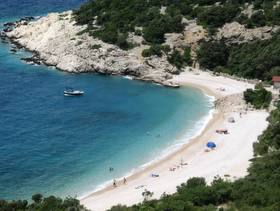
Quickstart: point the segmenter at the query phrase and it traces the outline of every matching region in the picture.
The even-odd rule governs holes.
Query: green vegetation
[[[191,49],[188,47],[187,46],[184,50],[183,58],[185,63],[189,65],[192,63],[191,54]]]
[[[227,23],[235,20],[241,22],[249,27],[253,27],[267,25],[279,24],[280,20],[280,7],[274,7],[276,0],[240,0],[236,1],[216,0],[152,0],[148,1],[138,0],[90,0],[79,8],[75,12],[75,19],[78,24],[85,24],[89,27],[83,32],[88,32],[93,36],[100,38],[105,42],[115,44],[124,49],[132,47],[126,40],[129,32],[135,32],[136,35],[143,35],[146,41],[152,44],[160,44],[166,41],[164,37],[165,33],[180,32],[185,28],[181,21],[184,16],[188,19],[197,18],[199,24],[208,29],[211,34],[215,32],[217,28]],[[246,2],[255,4],[255,13],[250,18],[245,15],[241,15],[241,11]],[[143,30],[135,29],[142,26]],[[220,4],[214,4],[218,2]]]
[[[246,102],[246,103],[250,103],[252,105],[257,109],[259,109],[268,108],[272,99],[272,95],[271,92],[267,91],[260,82],[259,84],[256,84],[255,89],[256,90],[251,89],[247,89],[244,93],[244,98]]]
[[[252,79],[256,78],[261,80],[270,81],[273,75],[277,75],[280,74],[280,32],[277,32],[271,39],[246,43],[238,45],[227,46],[222,42],[217,42],[211,41],[202,43],[197,53],[198,57],[198,60],[202,66],[211,70],[228,73],[234,75],[241,77]]]
[[[45,198],[40,194],[34,194],[32,197],[33,202],[28,202],[27,200],[23,200],[11,201],[0,200],[0,211],[84,211],[88,210],[86,209],[81,205],[80,204],[79,200],[73,198],[67,197],[67,198],[63,200],[59,198],[53,196],[45,197]]]
[[[142,56],[145,57],[149,57],[153,55],[157,55],[157,56],[161,57],[164,52],[168,57],[167,60],[168,58],[169,63],[173,65],[180,70],[185,64],[191,64],[192,60],[191,59],[191,53],[190,55],[191,49],[188,47],[187,46],[184,50],[183,54],[176,49],[174,48],[171,52],[171,49],[169,45],[163,45],[153,44],[155,45],[151,45],[151,47],[142,51]]]
[[[257,10],[259,10],[256,16],[258,17],[252,16],[251,19],[253,18],[255,21],[262,23],[264,19],[265,23],[260,25],[279,25],[280,23],[280,8],[279,6],[275,6],[277,1],[275,0],[255,0],[254,2],[253,0],[254,8]],[[263,11],[263,12],[261,11],[262,9]]]
[[[142,210],[163,211],[183,211],[187,210],[200,211],[233,210],[255,210],[272,211],[280,209],[280,151],[280,102],[279,102],[276,109],[273,111],[268,119],[269,123],[268,127],[260,137],[258,142],[254,144],[254,150],[256,157],[252,158],[252,163],[248,170],[249,174],[245,177],[234,182],[229,182],[218,177],[213,181],[211,185],[206,185],[205,178],[192,178],[177,188],[177,192],[172,195],[167,195],[165,194],[158,200],[145,201],[142,203],[129,207],[119,205],[111,208],[110,211],[138,211]],[[226,208],[216,209],[221,205]]]
[[[160,57],[162,56],[162,47],[159,45],[153,45],[148,49],[144,49],[142,52],[142,56],[145,57],[149,57],[153,55],[156,55]]]
[[[239,15],[240,11],[239,5],[237,4],[230,4],[228,3],[222,6],[212,6],[205,9],[206,8],[201,8],[197,15],[198,21],[198,23],[206,28],[208,28],[211,32],[215,31],[216,28],[219,27],[223,26],[225,23],[230,22],[236,17]]]
[[[191,49],[188,47],[186,47],[183,52],[183,53],[174,48],[171,54],[168,54],[168,58],[167,58],[170,64],[174,65],[176,68],[180,70],[184,66],[187,64],[190,65],[192,61],[191,58],[191,54],[190,56]]]
[[[102,46],[99,44],[95,44],[91,46],[91,49],[98,49]]]
[[[276,154],[277,150],[279,153],[280,145],[280,123],[279,125],[280,117],[280,102],[278,102],[277,109],[271,112],[271,113],[268,119],[269,123],[269,126],[259,138],[259,142],[255,143],[254,144],[254,151],[256,155],[261,155],[261,156],[269,154]],[[279,168],[279,167],[280,166],[276,167]],[[279,188],[278,191],[279,193]]]
[[[275,5],[277,5],[277,1],[275,0],[256,0],[254,1],[246,1],[253,3],[254,8],[254,12],[250,18],[246,15],[242,15],[238,16],[235,20],[242,24],[245,24],[248,28],[252,28],[257,27],[268,25],[279,25],[280,23],[280,7]]]
[[[129,44],[127,43],[126,39],[128,35],[128,32],[134,32],[136,27],[143,27],[143,32],[136,30],[136,35],[142,34],[146,41],[155,44],[159,44],[164,42],[164,34],[170,32],[180,32],[183,30],[183,26],[181,22],[182,18],[182,11],[177,9],[182,5],[188,5],[188,0],[181,1],[176,4],[159,0],[146,1],[138,0],[114,0],[110,1],[104,0],[96,0],[94,1],[90,1],[82,6],[79,10],[75,11],[75,18],[78,24],[87,24],[88,26],[87,30],[91,35],[99,38],[105,42],[109,43],[116,44],[122,48],[126,49]],[[165,14],[160,14],[160,9],[161,5],[165,5],[168,7]],[[102,26],[99,28],[94,27],[93,22],[95,20],[97,25]],[[182,6],[183,9],[186,6]]]
[[[225,66],[227,63],[229,55],[227,47],[222,41],[217,42],[213,41],[211,42],[205,42],[201,44],[199,50],[198,48],[197,54],[198,60],[201,66],[209,69],[213,69],[220,66]]]
[[[198,23],[204,26],[212,35],[220,27],[228,22],[237,21],[251,28],[269,25],[280,25],[280,6],[276,6],[276,0],[153,0],[146,1],[139,0],[91,0],[74,12],[77,24],[86,24],[88,28],[78,34],[87,32],[92,36],[97,37],[105,42],[115,44],[125,50],[134,46],[127,42],[128,32],[143,36],[150,48],[143,50],[142,54],[145,58],[154,55],[161,56],[165,54],[171,64],[180,69],[186,64],[191,64],[190,48],[180,49],[172,49],[167,45],[163,45],[166,33],[179,32],[183,30],[182,18],[197,18]],[[268,117],[269,125],[253,146],[255,155],[249,168],[247,176],[232,182],[217,177],[211,184],[207,185],[204,178],[192,178],[177,187],[177,192],[171,195],[163,194],[160,200],[149,200],[154,193],[146,189],[142,194],[144,201],[131,207],[118,205],[111,208],[110,211],[182,211],[189,210],[193,211],[240,210],[280,210],[280,101]],[[198,61],[202,67],[215,71],[236,75],[240,77],[270,81],[273,75],[280,75],[280,32],[276,32],[271,39],[246,43],[237,45],[227,45],[222,41],[212,41],[202,42],[197,52]],[[77,199],[70,198],[62,199],[52,196],[44,198],[41,194],[36,194],[32,196],[33,203],[25,200],[11,201],[0,200],[0,211],[73,211],[86,210]],[[267,108],[271,101],[271,93],[265,90],[259,83],[254,90],[249,89],[244,92],[244,99],[258,109]],[[254,12],[251,17],[241,13],[245,3],[254,4]],[[92,49],[98,49],[101,45],[91,45]]]
[[[174,49],[172,53],[168,58],[169,63],[173,65],[180,70],[183,66],[184,62],[184,58],[178,50]]]
[[[161,57],[164,52],[167,55],[171,50],[170,46],[168,45],[163,45],[153,44],[155,45],[151,45],[151,47],[147,49],[144,49],[142,52],[142,56],[145,57],[149,57],[153,55],[157,55],[157,56]]]

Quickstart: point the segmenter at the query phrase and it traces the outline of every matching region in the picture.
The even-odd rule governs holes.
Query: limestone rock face
[[[186,20],[187,26],[185,27],[184,34],[184,39],[188,46],[190,46],[191,50],[191,56],[193,61],[194,61],[192,66],[196,68],[199,68],[199,64],[196,62],[197,58],[196,52],[198,48],[199,44],[199,42],[203,40],[207,40],[207,35],[208,37],[207,31],[201,26],[197,24],[196,20],[188,20],[187,22]]]
[[[202,26],[198,25],[197,24],[195,20],[189,20],[191,21],[187,21],[187,26],[185,28],[184,33],[185,41],[190,45],[197,45],[198,42],[202,40],[207,38],[207,32]]]
[[[134,48],[127,51],[122,50],[118,46],[102,42],[102,41],[91,36],[87,33],[79,33],[87,28],[83,26],[76,25],[71,10],[63,13],[52,13],[44,17],[34,20],[28,17],[14,23],[7,23],[8,30],[1,32],[0,36],[7,37],[15,43],[33,52],[35,56],[33,60],[49,65],[55,66],[61,70],[75,73],[86,72],[96,72],[104,74],[129,75],[136,79],[154,82],[169,86],[176,86],[176,84],[171,84],[167,81],[172,78],[174,74],[179,74],[178,69],[169,63],[165,54],[162,57],[154,56],[147,58],[143,58],[142,53],[143,50],[150,47],[144,40],[142,36],[138,36],[133,33],[129,33],[128,41],[134,44]],[[196,51],[201,41],[210,39],[219,40],[223,39],[228,43],[240,43],[252,41],[256,39],[270,39],[272,33],[279,29],[279,27],[261,27],[253,29],[247,29],[242,25],[236,22],[228,23],[219,29],[215,37],[208,37],[207,32],[203,27],[197,24],[196,20],[188,20],[184,18],[182,22],[186,25],[183,33],[171,33],[165,34],[165,44],[182,52],[186,46],[190,47],[194,67],[198,67],[196,60]]]
[[[173,76],[170,73],[174,68],[164,59],[157,57],[149,59],[150,64],[145,61],[145,59],[141,60],[133,51],[125,51],[114,45],[108,44],[101,41],[90,36],[86,33],[79,35],[79,32],[85,29],[85,26],[79,26],[74,23],[72,16],[72,11],[61,13],[52,13],[35,21],[30,22],[26,24],[22,24],[16,27],[10,32],[6,33],[10,39],[31,51],[35,52],[38,56],[45,64],[55,66],[64,71],[79,73],[82,72],[95,72],[107,74],[130,75],[137,79],[145,80],[167,85],[165,81]]]
[[[222,28],[220,28],[215,38],[219,40],[222,39],[229,43],[240,43],[249,42],[257,39],[261,39],[262,40],[271,38],[272,34],[272,32],[276,32],[279,28],[280,27],[272,27],[268,26],[260,27],[252,29],[246,29],[244,25],[242,25],[237,22],[231,22],[233,23],[229,23],[225,24]]]

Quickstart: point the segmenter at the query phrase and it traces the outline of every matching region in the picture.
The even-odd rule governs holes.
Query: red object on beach
[[[280,82],[280,76],[273,76],[272,81],[275,82]]]

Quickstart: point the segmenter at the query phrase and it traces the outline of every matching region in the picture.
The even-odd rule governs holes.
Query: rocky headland
[[[28,20],[21,20],[14,23],[7,23],[6,28],[1,34],[19,47],[23,47],[34,54],[31,58],[22,59],[30,63],[37,63],[55,67],[61,70],[73,73],[94,72],[103,74],[124,75],[128,75],[135,79],[146,81],[150,81],[172,87],[177,87],[177,85],[168,81],[172,76],[175,67],[169,64],[165,58],[150,57],[149,59],[141,60],[135,51],[125,51],[114,45],[105,43],[88,35],[87,33],[79,34],[86,26],[77,26],[72,18],[72,11],[61,13],[53,13],[34,21]]]
[[[94,72],[102,74],[123,75],[128,75],[135,79],[149,81],[171,87],[180,87],[172,79],[175,74],[181,73],[176,67],[168,62],[167,55],[164,54],[160,57],[155,55],[148,57],[144,57],[140,54],[144,49],[149,47],[141,36],[130,33],[128,39],[135,47],[128,50],[123,50],[115,45],[106,43],[85,33],[80,33],[87,28],[85,26],[77,25],[73,17],[72,11],[68,11],[61,13],[51,13],[47,16],[36,19],[29,17],[23,18],[16,22],[12,23],[5,23],[4,29],[1,33],[1,37],[10,41],[15,44],[18,49],[22,47],[33,53],[32,58],[23,58],[26,62],[31,63],[44,64],[50,66],[54,66],[60,70],[73,73]],[[196,51],[199,45],[202,40],[209,40],[207,32],[203,27],[197,24],[195,20],[189,20],[183,19],[185,26],[183,33],[171,33],[165,35],[165,44],[170,46],[171,48],[181,50],[186,46],[190,47],[194,67],[200,67],[196,61]],[[239,43],[248,42],[258,39],[267,39],[271,38],[271,34],[277,30],[277,27],[261,27],[253,29],[247,29],[242,25],[236,22],[226,24],[218,30],[217,34],[210,39],[220,40],[222,39],[229,43]],[[16,48],[12,48],[13,53],[16,53]]]

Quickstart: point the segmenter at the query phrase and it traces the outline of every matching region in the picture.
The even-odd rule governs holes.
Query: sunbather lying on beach
[[[223,134],[228,134],[229,133],[227,129],[218,129],[217,128],[216,133]]]
[[[145,185],[142,185],[135,187],[135,189],[139,189],[145,187]]]
[[[156,178],[154,177],[159,177],[159,174],[155,173],[153,173],[152,172],[151,177]]]
[[[175,171],[176,169],[176,167],[171,167],[170,166],[169,171]]]

